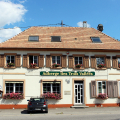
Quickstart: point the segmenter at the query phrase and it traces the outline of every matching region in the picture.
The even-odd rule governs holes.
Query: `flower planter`
[[[53,67],[54,68],[60,67],[60,64],[53,63],[55,64],[52,65]]]
[[[105,64],[98,64],[97,67],[100,68],[105,68]]]
[[[3,95],[3,99],[10,99],[19,100],[24,99],[23,94],[24,93],[7,93]]]
[[[81,68],[82,64],[77,64],[76,63],[75,68]]]

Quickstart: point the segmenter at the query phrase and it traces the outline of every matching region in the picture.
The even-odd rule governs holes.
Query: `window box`
[[[76,63],[75,68],[80,68],[84,65],[80,64],[77,64]]]
[[[36,63],[32,64],[34,63],[30,63],[29,68],[36,68],[37,66],[37,64]]]
[[[108,95],[105,93],[99,93],[97,97],[97,99],[105,100],[108,99]]]
[[[13,63],[7,63],[7,67],[14,67],[16,65]]]
[[[56,93],[52,93],[46,92],[48,93],[43,93],[42,96],[43,98],[44,96],[47,100],[47,98],[50,99],[54,99],[58,100],[61,99],[61,94]]]
[[[52,66],[55,67],[60,67],[60,64],[53,63]]]
[[[12,99],[19,100],[24,99],[23,94],[24,93],[6,93],[5,95],[4,93],[3,99]]]

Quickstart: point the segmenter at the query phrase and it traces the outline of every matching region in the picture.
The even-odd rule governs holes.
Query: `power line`
[[[12,29],[23,28],[35,27],[42,26],[48,26],[52,25],[50,26],[54,25],[58,25],[71,27],[71,26],[64,24],[61,22],[62,23],[53,24],[41,25],[36,26],[32,26],[20,27],[8,28],[0,28],[0,30],[8,29]]]

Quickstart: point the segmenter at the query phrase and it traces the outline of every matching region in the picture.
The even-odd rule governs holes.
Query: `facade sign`
[[[95,74],[95,72],[86,72],[88,71],[81,72],[77,71],[79,72],[69,72],[71,71],[67,72],[63,72],[51,71],[47,72],[45,71],[41,71],[40,74],[42,76],[94,76]]]
[[[71,91],[64,91],[64,95],[71,95]]]

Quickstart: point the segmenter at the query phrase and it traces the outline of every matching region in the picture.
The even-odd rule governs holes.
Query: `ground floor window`
[[[53,93],[61,93],[61,82],[43,82],[43,93],[48,93],[46,92]]]
[[[106,81],[97,81],[97,94],[102,93],[106,93]]]
[[[13,93],[11,92],[18,93],[23,93],[23,82],[5,82],[5,93]]]

